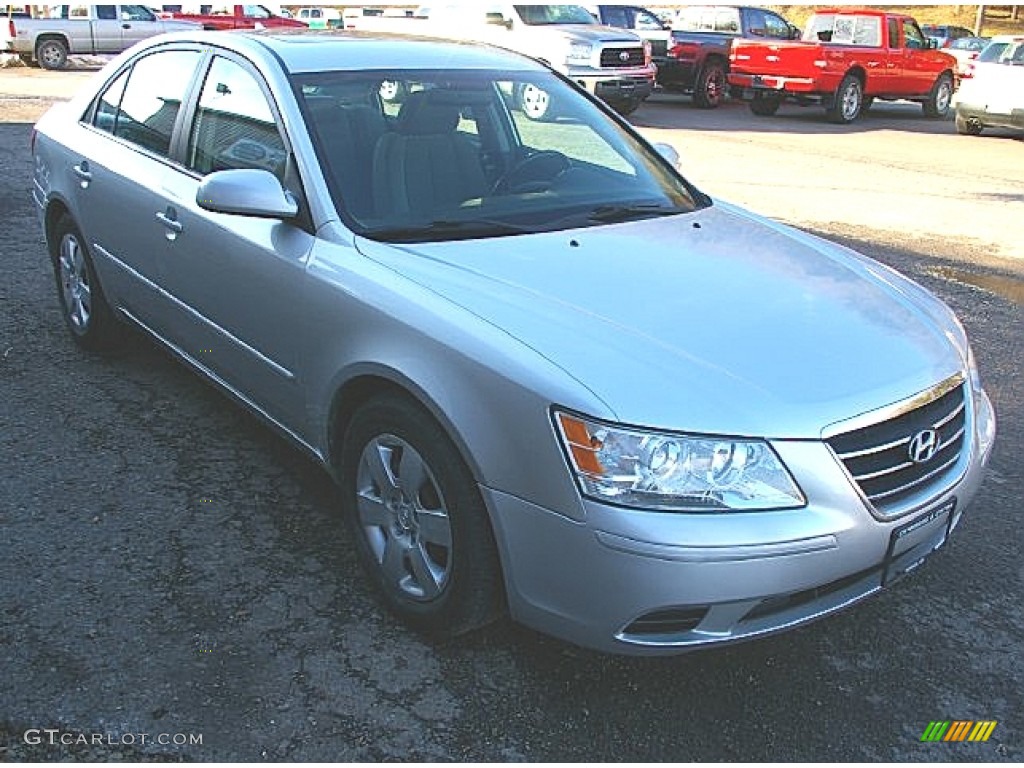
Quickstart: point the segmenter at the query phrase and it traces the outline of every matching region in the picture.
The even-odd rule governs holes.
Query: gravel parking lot
[[[43,73],[14,67],[0,70],[0,460],[0,759],[290,760],[857,761],[1021,761],[1024,757],[1024,566],[1020,522],[1024,442],[1024,182],[1024,141],[1007,135],[956,137],[951,122],[924,120],[914,104],[881,105],[852,127],[826,124],[816,110],[785,107],[775,119],[757,120],[735,103],[709,113],[693,109],[685,98],[657,96],[631,118],[646,136],[678,146],[686,173],[706,191],[856,247],[922,282],[952,305],[970,332],[1001,426],[987,484],[947,547],[911,577],[850,611],[778,637],[678,658],[637,660],[596,655],[505,623],[455,643],[437,646],[408,631],[383,612],[361,577],[328,479],[298,451],[141,338],[120,357],[106,362],[78,352],[62,327],[45,249],[30,198],[29,126],[50,100],[66,97],[89,72]],[[998,725],[985,743],[921,743],[922,731],[933,720],[996,720]]]

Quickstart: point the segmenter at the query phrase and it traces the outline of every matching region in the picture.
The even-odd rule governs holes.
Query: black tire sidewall
[[[697,79],[694,90],[694,102],[696,106],[705,109],[718,108],[725,96],[725,86],[724,82],[725,72],[724,68],[716,62],[710,62],[703,67]],[[714,99],[710,98],[707,92],[708,86],[716,72],[721,74],[719,78],[721,85]]]
[[[348,426],[338,461],[338,474],[344,514],[362,567],[390,610],[418,630],[441,636],[455,636],[488,623],[500,610],[502,595],[500,566],[487,512],[474,479],[451,440],[437,422],[417,404],[404,397],[388,395],[371,400],[357,411]],[[388,582],[371,550],[359,520],[356,502],[356,482],[359,462],[364,448],[373,437],[389,433],[405,441],[415,449],[429,466],[445,500],[452,534],[451,569],[449,579],[438,597],[428,601],[418,601],[406,595]]]
[[[836,92],[833,104],[829,111],[829,116],[833,122],[844,124],[848,124],[853,122],[862,114],[864,99],[863,88],[858,78],[852,75],[845,76]],[[851,118],[844,115],[843,108],[843,104],[845,100],[845,94],[852,87],[856,87],[860,93],[860,102],[856,113]]]

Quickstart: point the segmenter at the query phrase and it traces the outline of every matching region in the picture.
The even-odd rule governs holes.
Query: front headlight
[[[556,411],[556,423],[583,495],[597,500],[642,509],[704,512],[765,510],[798,507],[806,504],[803,495],[768,443],[762,440],[722,438],[661,433],[607,424]]]
[[[566,63],[589,63],[592,53],[592,48],[590,44],[582,43],[570,43],[566,56]]]

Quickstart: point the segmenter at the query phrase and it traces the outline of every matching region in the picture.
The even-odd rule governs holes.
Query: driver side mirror
[[[214,172],[205,177],[197,190],[196,202],[202,208],[213,212],[266,218],[291,219],[298,215],[298,205],[294,197],[283,188],[277,177],[268,171],[259,169],[233,169]]]
[[[938,40],[930,37],[927,41],[927,49],[938,49],[939,45]]]
[[[681,158],[679,153],[673,145],[663,142],[655,142],[653,146],[658,153],[664,159],[677,171],[681,171]]]
[[[488,25],[501,26],[508,30],[512,30],[512,20],[505,17],[502,13],[498,12],[499,13],[486,13],[486,24]]]
[[[797,27],[791,25],[790,30],[790,40],[797,40],[801,39],[802,35],[802,31]]]

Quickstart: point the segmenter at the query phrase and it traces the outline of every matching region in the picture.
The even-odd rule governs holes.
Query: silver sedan
[[[464,44],[366,37],[195,33],[144,42],[113,62],[74,100],[47,113],[34,132],[34,190],[70,338],[91,351],[116,350],[128,324],[140,329],[309,452],[336,476],[360,559],[387,606],[414,627],[440,636],[465,632],[502,614],[581,645],[621,653],[669,653],[781,630],[850,605],[916,569],[953,532],[978,487],[995,438],[995,418],[962,327],[947,307],[916,284],[854,252],[710,198],[681,176],[671,147],[652,147],[605,107],[547,68],[511,53]],[[542,92],[549,106],[542,119],[531,119],[523,105]]]

